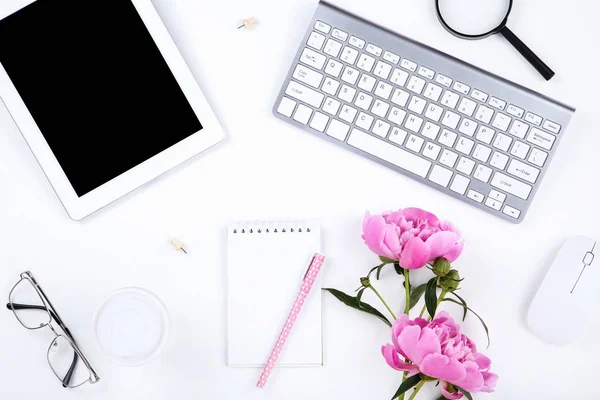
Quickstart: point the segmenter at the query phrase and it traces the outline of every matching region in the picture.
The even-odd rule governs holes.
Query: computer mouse
[[[567,240],[561,248],[547,273],[530,306],[527,317],[528,324],[532,331],[545,340],[554,344],[562,345],[571,343],[581,334],[592,317],[596,315],[593,311],[597,304],[597,294],[600,287],[600,244],[591,238],[580,236],[576,236]]]

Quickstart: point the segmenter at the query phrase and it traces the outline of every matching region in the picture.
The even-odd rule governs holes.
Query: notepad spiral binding
[[[230,225],[229,229],[230,233],[235,235],[242,234],[254,234],[258,235],[273,234],[305,234],[314,232],[316,228],[316,224],[308,221],[263,221],[259,222],[251,221],[240,221]]]

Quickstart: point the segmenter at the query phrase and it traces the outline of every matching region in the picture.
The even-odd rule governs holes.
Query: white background
[[[596,396],[600,357],[599,320],[591,310],[589,330],[574,344],[560,348],[545,343],[529,331],[525,322],[526,309],[561,243],[575,233],[600,238],[600,210],[597,205],[599,129],[598,118],[600,25],[594,0],[516,0],[509,26],[557,72],[552,82],[546,82],[500,36],[477,42],[462,41],[447,34],[436,20],[432,0],[339,0],[334,3],[385,26],[579,108],[523,225],[512,225],[288,125],[270,116],[272,104],[316,5],[317,1],[235,0],[226,1],[162,0],[156,6],[229,136],[227,141],[81,222],[70,221],[5,108],[0,107],[0,295],[6,296],[22,270],[33,271],[103,380],[98,385],[64,390],[45,363],[45,351],[52,337],[49,331],[27,332],[7,310],[0,312],[0,399],[44,399],[390,399],[401,377],[384,363],[378,348],[389,340],[389,330],[379,321],[349,309],[329,296],[324,296],[325,368],[278,370],[264,392],[254,388],[259,370],[226,368],[225,286],[226,222],[234,219],[319,218],[323,226],[323,251],[328,257],[326,284],[351,292],[359,285],[358,278],[377,262],[360,240],[362,213],[417,205],[459,224],[468,243],[456,266],[466,278],[461,294],[484,316],[491,330],[492,344],[487,351],[500,378],[496,393],[476,396],[481,399],[588,399]],[[143,367],[125,368],[111,364],[95,345],[91,321],[95,308],[112,290],[129,285],[141,286],[156,292],[168,306],[173,324],[169,342],[158,358]],[[402,307],[401,280],[388,270],[378,286],[398,310]],[[463,328],[485,349],[485,337],[475,318],[468,318]],[[254,15],[261,21],[253,30],[235,30],[239,19]],[[177,254],[167,243],[173,235],[186,242],[190,255]],[[432,400],[439,393],[432,387],[417,397]],[[279,330],[279,326],[266,326],[265,331]],[[549,310],[548,318],[562,318]],[[598,300],[591,296],[590,311]],[[376,299],[369,296],[364,299],[376,305]]]

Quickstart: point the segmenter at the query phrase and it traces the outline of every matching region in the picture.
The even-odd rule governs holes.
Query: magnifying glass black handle
[[[510,29],[505,26],[499,32],[520,52],[523,57],[527,59],[532,66],[548,81],[556,74],[551,70],[549,66],[544,63],[537,55],[514,34]]]

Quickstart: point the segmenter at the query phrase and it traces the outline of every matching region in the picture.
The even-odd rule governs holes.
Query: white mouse
[[[594,310],[597,303],[597,293],[600,288],[600,244],[594,240],[583,236],[577,236],[567,240],[562,247],[547,273],[530,306],[527,318],[529,327],[539,336],[550,343],[562,345],[573,342],[582,332],[592,316],[595,315]]]

